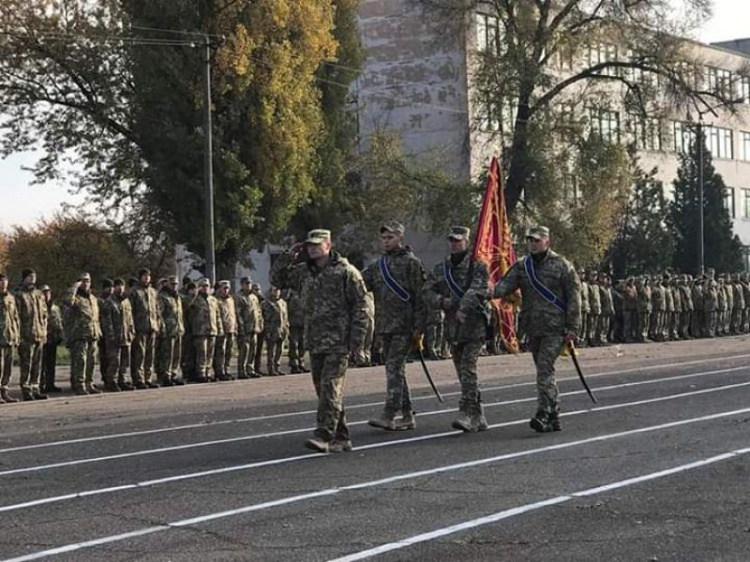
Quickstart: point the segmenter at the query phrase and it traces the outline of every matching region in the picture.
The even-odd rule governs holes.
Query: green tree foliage
[[[674,200],[671,206],[669,216],[670,226],[675,242],[674,268],[680,271],[699,274],[700,236],[699,224],[701,208],[704,216],[704,228],[705,268],[713,268],[719,272],[734,272],[743,270],[742,245],[738,237],[732,235],[732,224],[728,211],[724,205],[726,189],[723,179],[714,169],[711,152],[705,147],[705,137],[702,127],[696,126],[693,140],[688,151],[680,156],[680,165],[677,176],[673,183],[674,189]],[[703,202],[700,201],[701,160],[703,165]]]
[[[664,193],[664,185],[657,177],[657,168],[646,171],[640,167],[637,156],[632,152],[630,164],[634,179],[634,187],[629,201],[620,222],[619,229],[610,249],[608,258],[614,274],[617,278],[648,273],[661,272],[672,266],[674,251],[674,239],[666,223],[669,205]]]
[[[22,269],[29,267],[35,269],[39,282],[50,285],[54,294],[59,295],[75,282],[82,272],[90,272],[94,281],[94,288],[98,290],[98,281],[105,277],[122,277],[126,279],[135,275],[138,269],[145,266],[150,268],[155,278],[175,273],[174,253],[167,254],[146,249],[134,249],[131,239],[119,232],[114,232],[98,221],[80,214],[71,216],[58,214],[50,220],[43,220],[29,228],[15,227],[7,239],[7,272],[12,285],[20,279]]]

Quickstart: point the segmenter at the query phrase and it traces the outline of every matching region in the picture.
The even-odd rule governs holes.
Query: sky
[[[38,155],[31,153],[25,153],[12,156],[4,160],[0,159],[0,201],[4,201],[0,208],[0,231],[8,231],[12,225],[31,226],[42,218],[48,218],[58,211],[63,203],[78,204],[86,200],[84,195],[70,195],[68,186],[63,183],[58,183],[43,185],[31,185],[32,175],[22,168],[32,166]],[[696,38],[704,42],[713,42],[750,37],[750,0],[714,0],[713,17],[700,29]]]

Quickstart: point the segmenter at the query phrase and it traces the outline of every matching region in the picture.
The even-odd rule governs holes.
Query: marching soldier
[[[36,288],[36,272],[30,269],[25,269],[22,273],[22,284],[15,294],[20,322],[21,336],[19,348],[20,383],[23,400],[46,399],[47,395],[40,392],[41,360],[42,347],[47,338],[47,308],[43,293]]]
[[[231,283],[227,279],[219,282],[219,288],[215,296],[219,307],[222,324],[222,334],[217,337],[215,346],[213,366],[216,379],[222,381],[228,381],[233,379],[230,373],[230,367],[232,354],[237,336],[238,329],[236,303],[231,291]]]
[[[384,408],[379,418],[370,420],[369,425],[387,430],[408,430],[416,428],[410,392],[405,370],[406,359],[413,342],[419,350],[421,346],[425,320],[425,309],[422,293],[425,280],[425,271],[422,262],[404,244],[405,227],[397,221],[388,221],[380,227],[380,240],[384,252],[377,261],[369,265],[362,273],[367,287],[374,294],[376,323],[375,330],[380,337],[386,374],[386,398]],[[397,422],[396,415],[402,415]]]
[[[20,339],[20,320],[15,297],[8,290],[8,280],[5,274],[0,273],[0,403],[14,403],[19,401],[9,393],[9,388],[12,371],[13,355],[13,349],[19,345]]]
[[[258,341],[263,330],[263,319],[260,301],[251,289],[251,280],[245,276],[241,280],[241,288],[236,297],[236,305],[239,337],[238,342],[238,379],[259,378],[260,374],[254,368],[256,355],[258,351]]]
[[[159,330],[158,295],[156,291],[150,284],[151,274],[148,269],[144,268],[138,272],[138,282],[130,292],[130,298],[135,326],[136,336],[132,346],[131,378],[136,386],[142,382],[150,388],[159,388],[158,384],[151,380],[154,367],[154,358],[156,339]]]
[[[309,232],[304,244],[308,258],[306,262],[299,263],[300,245],[296,245],[275,262],[272,272],[272,283],[279,287],[301,287],[305,318],[305,341],[311,357],[312,376],[318,398],[317,425],[314,436],[304,444],[309,448],[323,452],[337,452],[348,451],[352,449],[343,402],[344,385],[349,356],[360,352],[364,344],[367,322],[365,293],[366,288],[360,272],[345,259],[332,249],[331,234],[328,230],[317,229]]]
[[[560,409],[559,394],[555,378],[554,364],[563,346],[576,340],[581,326],[580,297],[580,282],[574,268],[566,259],[550,250],[549,229],[540,226],[530,229],[527,234],[528,255],[513,265],[506,275],[494,288],[494,298],[504,297],[520,287],[524,304],[524,320],[530,340],[530,347],[537,370],[538,410],[529,425],[539,433],[561,430],[559,415]]]
[[[91,291],[91,276],[87,273],[83,273],[78,280],[69,290],[64,299],[64,303],[68,308],[68,312],[70,316],[70,330],[66,331],[66,335],[71,357],[71,379],[75,395],[100,394],[101,390],[94,385],[93,378],[97,353],[97,343],[101,337],[100,318],[98,307],[98,301]]]
[[[425,305],[442,308],[446,314],[447,336],[451,345],[451,353],[461,386],[461,395],[458,418],[452,422],[452,426],[465,432],[484,431],[488,429],[483,407],[477,374],[477,361],[486,338],[486,331],[490,316],[490,305],[487,299],[488,270],[484,264],[473,260],[469,250],[469,228],[454,225],[449,234],[450,256],[433,268],[424,287]]]
[[[177,290],[179,284],[177,276],[169,276],[158,294],[158,302],[159,316],[161,321],[157,346],[156,363],[156,372],[158,381],[161,386],[185,385],[184,381],[177,373],[181,360],[182,339],[184,336],[184,317],[181,298]]]

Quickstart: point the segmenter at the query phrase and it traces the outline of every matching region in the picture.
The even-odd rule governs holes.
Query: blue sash
[[[389,271],[385,256],[382,256],[378,261],[378,267],[385,285],[397,296],[404,302],[408,302],[412,299],[410,293],[399,284],[393,277]]]
[[[451,270],[447,261],[443,262],[443,272],[444,278],[452,295],[459,300],[462,299],[466,291],[461,287],[457,284],[452,275]]]
[[[527,256],[524,260],[524,268],[527,275],[532,286],[540,296],[553,305],[559,310],[564,313],[567,311],[567,304],[559,298],[537,278],[534,263],[534,261],[531,256]]]

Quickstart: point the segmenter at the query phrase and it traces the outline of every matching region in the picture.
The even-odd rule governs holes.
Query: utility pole
[[[212,153],[211,76],[211,48],[209,35],[204,35],[205,56],[204,79],[204,176],[205,198],[205,260],[206,264],[205,275],[212,283],[216,282],[215,241],[214,232],[214,198]]]

